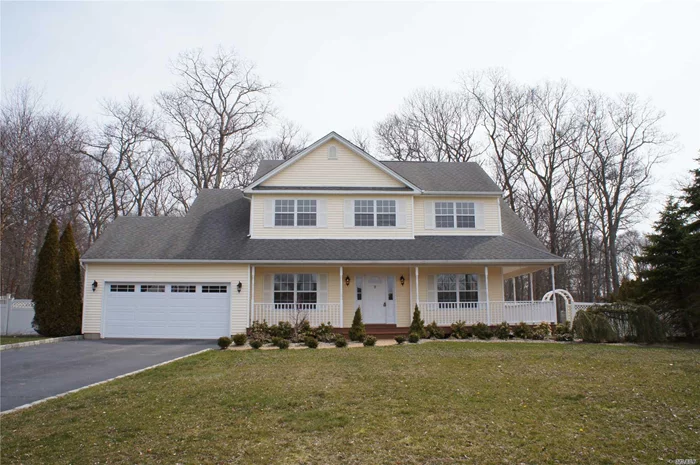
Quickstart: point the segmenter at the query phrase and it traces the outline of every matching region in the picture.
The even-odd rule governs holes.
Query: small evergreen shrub
[[[311,333],[318,341],[323,342],[333,342],[334,338],[333,327],[330,322],[326,324],[322,323],[317,327],[312,329]]]
[[[217,343],[219,347],[223,350],[227,348],[231,345],[232,341],[230,337],[224,336],[223,336],[218,339]]]
[[[489,327],[485,323],[479,322],[472,326],[472,331],[473,335],[479,339],[484,340],[489,339],[493,337],[493,333]]]
[[[271,338],[271,341],[272,345],[278,347],[282,340],[284,340],[283,338],[276,336],[275,336]]]
[[[316,349],[317,348],[319,344],[318,340],[311,336],[306,336],[304,342],[307,347],[312,349]]]
[[[351,341],[356,341],[361,342],[365,339],[366,335],[365,326],[362,320],[362,316],[360,307],[358,307],[355,312],[353,320],[352,325],[349,331],[349,337]]]
[[[420,341],[421,337],[418,333],[413,332],[411,333],[410,333],[408,337],[408,341],[411,343],[417,343]]]
[[[246,343],[247,339],[247,335],[243,333],[240,333],[233,336],[233,341],[236,346],[242,346]]]
[[[394,338],[397,343],[397,344],[401,345],[402,344],[406,341],[406,337],[402,335],[399,335]]]
[[[465,339],[470,336],[469,329],[467,326],[465,321],[460,320],[456,322],[451,325],[451,333],[453,337],[461,339]]]
[[[571,326],[569,320],[564,322],[556,325],[554,331],[554,339],[557,341],[573,341],[573,335],[571,330]]]
[[[290,345],[290,341],[286,339],[280,339],[276,345],[279,349],[283,350],[288,349]]]
[[[547,338],[551,333],[551,329],[549,323],[543,322],[534,327],[532,334],[532,338],[536,340],[543,340]]]
[[[367,347],[371,346],[375,346],[377,339],[375,336],[369,335],[364,339],[363,344],[363,345]]]
[[[291,339],[294,333],[294,328],[291,323],[284,321],[280,321],[277,325],[273,325],[269,327],[270,336],[285,339]]]
[[[335,340],[334,342],[336,347],[338,348],[342,348],[347,347],[348,343],[344,336],[342,334],[338,334],[335,336]]]
[[[532,327],[524,322],[520,322],[519,324],[514,327],[513,331],[514,337],[522,339],[532,339]]]
[[[439,327],[435,321],[425,327],[425,332],[427,337],[431,339],[444,339],[444,331]]]
[[[420,338],[425,336],[425,325],[424,320],[421,319],[421,314],[418,305],[416,304],[414,311],[412,320],[409,331],[409,334],[416,333]]]
[[[497,326],[494,332],[495,336],[499,339],[506,340],[510,338],[510,327],[507,322],[504,321]]]
[[[263,344],[264,343],[260,340],[254,339],[255,340],[251,340],[250,343],[251,348],[256,350],[261,348]]]
[[[256,320],[251,324],[250,331],[250,336],[251,340],[257,340],[263,343],[270,342],[271,338],[270,329],[266,321],[260,322]]]

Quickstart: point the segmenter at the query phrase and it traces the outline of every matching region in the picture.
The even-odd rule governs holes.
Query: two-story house
[[[117,219],[83,257],[85,276],[83,330],[86,337],[211,338],[245,331],[254,320],[274,323],[306,317],[313,326],[327,321],[337,328],[349,328],[356,308],[361,307],[364,321],[376,328],[393,328],[398,332],[409,326],[414,306],[418,305],[425,321],[447,326],[456,321],[496,323],[556,321],[554,302],[536,302],[531,294],[526,301],[504,302],[505,280],[548,268],[552,268],[565,260],[548,252],[502,199],[502,192],[477,163],[454,163],[379,161],[333,131],[286,161],[263,160],[253,182],[244,189],[203,190],[184,217],[125,217]]]

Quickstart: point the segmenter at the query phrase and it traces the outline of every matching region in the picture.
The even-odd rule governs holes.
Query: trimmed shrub
[[[397,343],[397,344],[401,345],[402,344],[406,341],[406,337],[402,335],[399,335],[394,338]]]
[[[489,327],[484,323],[479,322],[472,326],[472,331],[473,335],[479,339],[484,340],[489,339],[493,337],[493,333]]]
[[[419,342],[421,338],[419,334],[414,332],[411,332],[408,337],[408,341],[411,343],[417,343]]]
[[[521,321],[519,324],[514,327],[513,331],[514,337],[522,339],[532,339],[532,327],[524,322]]]
[[[360,307],[358,307],[355,312],[353,320],[352,325],[349,331],[349,337],[351,341],[356,341],[361,342],[365,339],[366,335],[365,326],[362,320],[362,316]]]
[[[247,339],[247,335],[243,333],[239,333],[239,334],[234,335],[232,339],[235,345],[238,346],[242,346],[246,343]]]
[[[342,334],[338,334],[335,336],[335,340],[334,342],[336,347],[339,348],[347,347],[348,343],[344,336]]]
[[[231,345],[232,341],[230,337],[225,336],[221,336],[217,341],[218,346],[223,350],[227,348]]]
[[[573,335],[571,329],[571,325],[568,320],[563,323],[557,324],[554,330],[554,339],[557,341],[573,341]]]
[[[616,302],[609,304],[591,307],[585,312],[595,313],[604,316],[615,334],[615,341],[625,341],[645,343],[651,343],[665,341],[665,332],[662,323],[655,312],[649,307],[626,302]]]
[[[313,337],[309,336],[306,336],[304,342],[305,344],[308,348],[315,349],[317,348],[319,344],[318,340]]]
[[[311,333],[318,341],[323,342],[333,342],[334,340],[333,326],[329,323],[326,324],[322,323],[317,327],[312,329]]]
[[[425,325],[424,320],[421,319],[421,314],[417,303],[414,309],[413,316],[409,331],[409,334],[414,333],[418,335],[420,339],[425,336]]]
[[[290,341],[286,339],[280,339],[276,345],[279,349],[283,350],[288,349],[290,345]]]
[[[364,339],[363,344],[363,345],[367,347],[371,346],[375,346],[377,339],[375,336],[369,335]]]
[[[469,329],[467,326],[465,321],[460,320],[452,324],[451,327],[452,336],[461,339],[465,339],[470,336]]]
[[[32,324],[33,328],[42,336],[64,336],[60,332],[60,316],[58,309],[60,305],[59,294],[60,283],[59,250],[59,232],[57,222],[53,218],[45,235],[44,243],[39,251],[32,290],[34,306],[34,318]]]
[[[427,337],[433,339],[443,339],[445,336],[444,331],[439,327],[435,321],[425,327],[425,332]]]
[[[504,321],[497,326],[494,332],[495,336],[499,339],[505,340],[510,338],[511,333],[510,328],[510,327],[507,322]]]
[[[270,341],[273,346],[278,346],[278,345],[282,339],[283,341],[283,339],[277,336],[275,336],[271,338],[271,341]]]
[[[277,337],[283,339],[291,339],[294,333],[294,328],[291,323],[284,321],[280,321],[277,325],[273,325],[269,327],[269,333],[272,338]]]
[[[255,339],[256,340],[251,340],[250,343],[251,348],[256,349],[256,350],[261,348],[263,344],[263,342],[259,340]]]
[[[551,333],[551,329],[549,323],[545,322],[541,322],[541,323],[535,326],[532,333],[532,338],[536,340],[543,340],[547,338]]]
[[[271,338],[270,329],[266,321],[260,322],[256,320],[251,324],[250,331],[251,339],[260,341],[264,343],[270,342]]]

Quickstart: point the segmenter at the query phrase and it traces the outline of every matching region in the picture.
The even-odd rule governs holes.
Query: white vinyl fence
[[[10,295],[5,296],[0,296],[0,335],[37,335],[32,326],[32,322],[34,317],[34,309],[33,302],[29,299],[15,299]]]

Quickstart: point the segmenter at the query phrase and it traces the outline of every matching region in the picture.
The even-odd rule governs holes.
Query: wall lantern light
[[[98,286],[98,283],[95,279],[92,284],[92,291],[95,292]]]
[[[350,279],[349,275],[346,275],[345,280],[346,287],[347,286],[351,285],[350,284],[351,279]]]
[[[403,287],[405,283],[405,279],[403,275],[401,275],[399,279],[401,286]]]
[[[243,286],[241,282],[239,281],[236,287],[237,287],[238,294],[239,293],[240,293],[242,289],[242,285]]]

